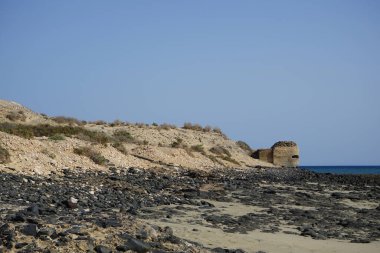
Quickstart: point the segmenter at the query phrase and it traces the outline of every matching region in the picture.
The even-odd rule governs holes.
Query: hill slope
[[[73,118],[59,117],[54,118],[36,113],[25,107],[13,102],[0,100],[0,145],[9,152],[10,161],[0,165],[0,170],[11,170],[25,173],[48,174],[54,171],[58,172],[65,168],[73,168],[105,170],[109,167],[168,168],[181,167],[204,170],[221,167],[245,168],[259,166],[270,167],[274,165],[250,157],[250,153],[234,141],[229,139],[218,130],[210,128],[202,128],[196,125],[186,124],[188,129],[180,128],[169,125],[156,125],[130,124],[119,122],[108,124],[104,122],[82,122]]]

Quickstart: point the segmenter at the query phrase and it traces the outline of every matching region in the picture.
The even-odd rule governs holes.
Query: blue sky
[[[133,122],[166,122],[180,125],[188,121],[220,127],[231,138],[248,142],[253,148],[268,147],[278,140],[293,140],[299,143],[303,165],[317,165],[380,164],[380,2],[339,0],[311,1],[137,1],[14,1],[0,0],[0,98],[16,101],[36,111],[52,115],[65,115],[87,120],[103,119],[110,121],[117,119]]]

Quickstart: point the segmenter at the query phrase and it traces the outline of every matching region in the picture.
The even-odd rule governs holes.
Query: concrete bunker
[[[261,160],[267,162],[272,163],[277,166],[288,167],[294,167],[298,166],[299,162],[299,151],[298,147],[296,143],[292,141],[279,141],[274,144],[270,149],[259,149],[255,151],[252,155],[253,158]]]

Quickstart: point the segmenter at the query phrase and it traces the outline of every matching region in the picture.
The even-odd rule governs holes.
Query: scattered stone
[[[138,253],[144,253],[148,252],[151,248],[150,245],[147,244],[126,234],[122,235],[122,237],[126,239],[126,241],[124,245],[121,247],[130,250],[132,250]]]
[[[33,237],[37,236],[38,230],[38,228],[36,224],[28,224],[24,226],[22,230],[22,233],[28,236],[33,236]]]
[[[66,206],[69,208],[73,209],[78,207],[78,199],[74,198],[75,197],[70,197],[69,199],[65,201]]]
[[[98,253],[110,253],[113,251],[107,247],[100,245],[97,246],[93,249]]]

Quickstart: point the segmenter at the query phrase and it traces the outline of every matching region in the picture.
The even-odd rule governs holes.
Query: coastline
[[[378,165],[352,165],[348,166],[340,165],[331,166],[327,165],[328,166],[299,166],[299,168],[319,173],[344,174],[363,175],[368,175],[366,174],[375,175],[380,174],[380,166]]]
[[[78,170],[65,170],[63,176],[55,175],[44,177],[2,173],[3,180],[0,180],[1,226],[7,226],[14,234],[14,239],[9,241],[14,248],[16,243],[25,242],[25,247],[61,252],[94,250],[96,246],[104,246],[116,252],[133,239],[126,239],[125,234],[149,248],[153,252],[172,252],[176,251],[189,252],[336,252],[376,252],[379,246],[380,207],[378,203],[380,196],[380,175],[341,175],[319,174],[292,168],[272,169],[257,168],[244,170],[228,169],[217,169],[209,172],[183,169],[169,170],[110,168],[109,172],[82,172]],[[25,235],[25,226],[36,224],[36,234]],[[54,229],[57,236],[41,234],[47,228]],[[69,230],[79,225],[81,231]],[[6,237],[1,234],[4,245]],[[69,202],[72,197],[77,203]]]

